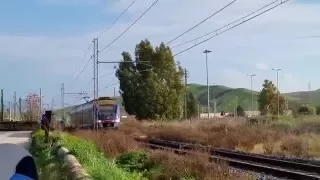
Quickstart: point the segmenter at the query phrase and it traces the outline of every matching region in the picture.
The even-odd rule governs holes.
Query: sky
[[[91,41],[106,29],[133,0],[4,0],[0,7],[0,71],[1,83],[0,88],[4,89],[6,101],[11,101],[15,90],[18,97],[25,97],[27,93],[36,92],[41,88],[45,103],[51,104],[53,98],[55,107],[59,107],[61,103],[60,91],[61,83],[65,83],[65,92],[69,93],[88,92],[92,97],[93,85],[92,81],[93,67],[91,62],[85,67],[93,51]],[[189,83],[206,84],[206,74],[205,55],[202,50],[208,49],[212,51],[208,56],[209,82],[236,88],[250,88],[250,79],[247,74],[258,74],[253,79],[253,89],[257,91],[261,90],[263,80],[268,79],[276,83],[277,75],[271,68],[281,68],[279,75],[279,87],[281,92],[307,91],[309,81],[313,90],[320,88],[320,81],[318,81],[320,62],[320,0],[290,0],[290,1],[270,11],[175,57],[189,72]],[[121,61],[121,52],[126,51],[133,53],[136,44],[143,39],[148,39],[155,47],[162,42],[168,42],[202,20],[232,1],[232,0],[161,0],[126,33],[108,48],[99,54],[100,61]],[[212,31],[256,10],[274,0],[237,0],[236,2],[198,27],[171,43],[170,47],[176,45]],[[106,46],[123,31],[155,1],[153,0],[137,0],[133,5],[116,24],[99,38],[99,50]],[[118,95],[118,87],[113,64],[99,64],[99,87],[101,96],[112,96],[115,88]],[[83,102],[80,95],[65,95],[65,105]],[[177,53],[195,43],[190,43],[183,46],[172,48],[173,52]]]

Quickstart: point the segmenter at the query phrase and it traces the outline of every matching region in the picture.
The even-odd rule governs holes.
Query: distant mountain
[[[317,90],[308,92],[309,91],[304,91],[288,93],[284,94],[291,97],[295,99],[294,100],[299,102],[302,103],[310,103],[316,105],[320,105],[320,89]]]
[[[224,86],[219,85],[209,86],[210,96],[210,101],[211,113],[213,110],[213,106],[214,94],[217,102],[217,112],[224,111],[232,112],[235,105],[236,96],[238,98],[237,104],[242,106],[246,110],[251,110],[251,92],[249,89],[239,88],[232,88]],[[203,111],[207,111],[207,86],[205,85],[193,84],[189,84],[188,87],[191,93],[193,93],[196,98],[202,107]],[[287,98],[289,104],[289,108],[296,107],[301,104],[309,103],[309,92],[295,92],[291,93],[282,94]],[[316,105],[320,103],[320,89],[315,91],[311,91],[312,104]],[[254,110],[258,110],[258,101],[257,103],[259,92],[253,91],[253,100]]]
[[[246,110],[251,110],[251,92],[249,89],[241,88],[232,88],[220,85],[216,85],[214,86],[210,86],[210,102],[211,112],[213,112],[213,104],[214,96],[216,97],[217,105],[217,112],[225,111],[228,112],[232,112],[235,106],[235,101],[237,96],[238,98],[237,104],[242,106]],[[310,92],[304,91],[288,93],[283,94],[289,102],[289,108],[296,107],[301,104],[307,104],[311,101],[312,105],[320,105],[320,88],[319,90],[311,91]],[[195,97],[201,105],[202,112],[207,112],[207,86],[198,84],[189,84],[188,87],[191,93],[193,93]],[[258,110],[258,101],[257,103],[259,92],[253,91],[254,110]],[[65,113],[69,113],[73,106],[65,108]],[[122,96],[117,97],[119,103],[123,102],[122,101]],[[58,110],[54,112],[60,115],[62,110]],[[121,104],[121,112],[125,113],[124,108]]]

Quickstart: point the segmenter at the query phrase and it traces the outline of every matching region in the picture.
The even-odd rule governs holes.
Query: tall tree
[[[187,91],[187,118],[197,117],[198,115],[198,104],[195,97],[194,96],[191,92]]]
[[[153,48],[151,44],[147,39],[137,44],[135,50],[135,61],[133,61],[129,53],[127,52],[122,53],[123,61],[117,70],[116,75],[120,82],[120,93],[123,99],[123,104],[126,110],[129,114],[134,115],[139,119],[175,119],[180,117],[182,112],[182,104],[181,99],[184,92],[184,86],[182,80],[183,72],[181,67],[176,65],[170,48],[161,43],[159,47]]]
[[[260,93],[258,101],[259,105],[259,109],[261,113],[261,114],[265,115],[269,113],[276,115],[278,111],[278,92],[280,95],[280,93],[273,83],[271,82],[273,81],[265,80],[264,82],[262,91]],[[283,96],[279,95],[279,104],[280,108],[279,109],[281,114],[283,114],[285,107],[285,100]]]
[[[245,116],[245,112],[242,106],[240,105],[238,105],[237,110],[237,116],[244,117]]]

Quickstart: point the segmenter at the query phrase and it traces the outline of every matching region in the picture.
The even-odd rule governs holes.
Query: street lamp
[[[218,85],[216,83],[212,83],[213,87],[213,91],[212,89],[213,93],[213,97],[214,107],[214,116],[215,118],[216,110],[216,101],[215,88],[214,90],[215,85]]]
[[[252,81],[253,77],[257,75],[255,74],[247,74],[247,76],[250,76],[251,80],[251,111],[253,111],[254,110],[253,105],[253,94]]]
[[[279,120],[280,103],[279,102],[279,71],[283,70],[280,68],[272,68],[273,71],[276,71],[277,75],[277,88],[278,90],[277,95],[277,99],[278,103],[277,101],[278,107],[277,106],[278,111],[277,109],[278,113],[277,111],[278,117]]]
[[[207,104],[208,116],[208,120],[210,117],[210,106],[209,102],[210,98],[209,93],[210,93],[209,89],[209,85],[208,70],[208,53],[211,53],[212,51],[206,49],[203,53],[207,54],[206,55],[206,66],[207,80],[207,97],[208,95],[207,100]]]

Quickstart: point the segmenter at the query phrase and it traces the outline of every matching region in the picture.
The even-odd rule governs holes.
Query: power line
[[[105,47],[101,50],[98,52],[101,52],[108,48],[109,47],[123,35],[135,24],[151,9],[159,0],[157,0],[150,6],[149,7],[149,8],[140,15],[130,26],[126,29],[116,38],[112,41]]]
[[[80,76],[84,71],[89,64],[92,59],[92,58],[91,56],[89,60],[88,60],[86,64],[83,68],[79,74],[70,85],[70,86],[79,79]]]
[[[253,12],[234,21],[215,30],[203,35],[188,41],[182,43],[171,47],[171,48],[175,48],[192,42],[200,39],[214,33],[219,31],[220,30],[233,24],[250,16],[258,12],[267,7],[272,5],[273,4],[274,4],[280,0],[276,0],[272,2],[266,5],[265,5],[257,10],[256,10]]]
[[[114,22],[100,34],[96,37],[98,38],[101,37],[101,36],[113,27],[116,23],[128,10],[137,0],[133,0],[129,6],[114,20],[116,21],[112,21]]]
[[[90,43],[85,54],[84,55],[81,62],[77,68],[75,69],[79,69],[82,63],[85,62],[87,56],[92,45],[92,43]],[[78,70],[74,71],[74,73],[72,73],[72,77],[77,71]]]
[[[197,46],[212,39],[217,36],[226,32],[233,29],[238,26],[255,18],[273,9],[289,1],[290,0],[283,0],[285,1],[281,1],[281,3],[266,10],[254,16],[239,23],[221,32],[217,33],[215,34],[217,35],[211,36],[211,37],[204,40],[186,49],[181,51],[178,53],[173,56],[175,56],[179,55],[191,49],[192,49]]]
[[[167,43],[165,44],[167,45],[171,43],[182,36],[189,32],[203,23],[214,16],[222,11],[237,1],[238,0],[234,0],[228,4],[211,15],[200,22],[189,29],[183,33],[173,39]]]
[[[99,76],[99,78],[107,76],[108,76],[116,73],[113,72],[112,72]]]

